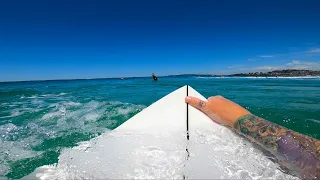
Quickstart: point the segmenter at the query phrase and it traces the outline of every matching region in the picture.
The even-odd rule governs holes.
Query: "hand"
[[[189,96],[185,98],[185,102],[198,109],[204,113],[214,121],[220,124],[225,125],[232,127],[238,118],[245,115],[250,114],[251,114],[249,111],[237,104],[221,96],[217,96],[209,97],[207,101],[203,101],[199,99],[194,97]]]

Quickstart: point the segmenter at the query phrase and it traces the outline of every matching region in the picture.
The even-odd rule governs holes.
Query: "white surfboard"
[[[89,141],[81,143],[76,147],[64,150],[59,157],[59,161],[57,165],[44,166],[37,169],[24,179],[36,178],[41,179],[201,179],[268,178],[286,179],[294,177],[281,173],[278,169],[278,165],[274,164],[257,149],[244,139],[238,136],[228,129],[215,123],[205,115],[196,109],[186,104],[184,100],[187,94],[205,100],[205,98],[189,86],[184,86],[159,100],[148,107],[115,129]],[[187,128],[189,133],[189,139],[187,139]]]

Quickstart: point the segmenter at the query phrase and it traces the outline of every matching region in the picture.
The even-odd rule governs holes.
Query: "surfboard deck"
[[[60,156],[58,164],[53,166],[44,166],[39,168],[33,173],[25,177],[25,179],[35,178],[42,179],[159,179],[199,179],[262,178],[293,178],[284,174],[277,170],[278,166],[274,164],[258,150],[244,139],[238,136],[228,129],[215,123],[200,111],[186,104],[184,100],[187,94],[205,100],[205,98],[190,86],[183,86],[154,103],[137,114],[114,130],[103,134],[89,141],[80,143],[79,146],[69,149],[64,149]],[[188,127],[189,139],[187,139],[187,129]]]

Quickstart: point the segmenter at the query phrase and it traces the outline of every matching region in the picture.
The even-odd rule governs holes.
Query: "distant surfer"
[[[152,76],[155,82],[156,81],[159,79],[154,75],[156,74],[152,73]]]

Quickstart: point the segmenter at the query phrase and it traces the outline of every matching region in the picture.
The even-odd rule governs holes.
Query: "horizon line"
[[[9,83],[28,82],[36,82],[55,81],[66,81],[71,80],[69,81],[80,80],[89,80],[108,79],[112,79],[131,78],[141,78],[152,77],[150,76],[124,76],[120,77],[106,77],[88,78],[83,78],[67,79],[69,78],[63,79],[64,78],[58,79],[54,79],[36,80],[37,79],[29,80],[16,80],[10,81],[12,80],[6,81],[0,81],[0,83]],[[247,72],[245,73],[239,73],[225,74],[221,74],[203,73],[191,73],[177,74],[173,74],[157,76],[158,77],[178,76],[187,75],[197,75],[199,76],[204,75],[209,76],[207,75],[216,76],[228,76],[238,74],[247,74],[251,72]],[[299,69],[282,69],[282,70],[279,71],[285,70],[300,70],[317,71],[317,70]],[[273,70],[271,71],[266,71],[269,72],[278,71],[280,70]]]
[[[150,76],[123,76],[121,77],[106,77],[88,78],[83,78],[67,79],[69,78],[63,79],[65,78],[57,79],[51,79],[39,80],[35,79],[29,80],[18,80],[0,81],[0,83],[4,83],[21,82],[37,82],[54,81],[60,81],[77,80],[90,80],[107,79],[113,79],[130,78],[143,78],[152,77]],[[178,76],[185,75],[212,75],[214,74],[205,73],[207,74],[190,73],[186,73],[184,74],[174,74],[166,75],[156,76],[159,77]],[[228,76],[226,75],[216,75],[216,74],[213,76]],[[230,73],[229,75],[231,75]]]

